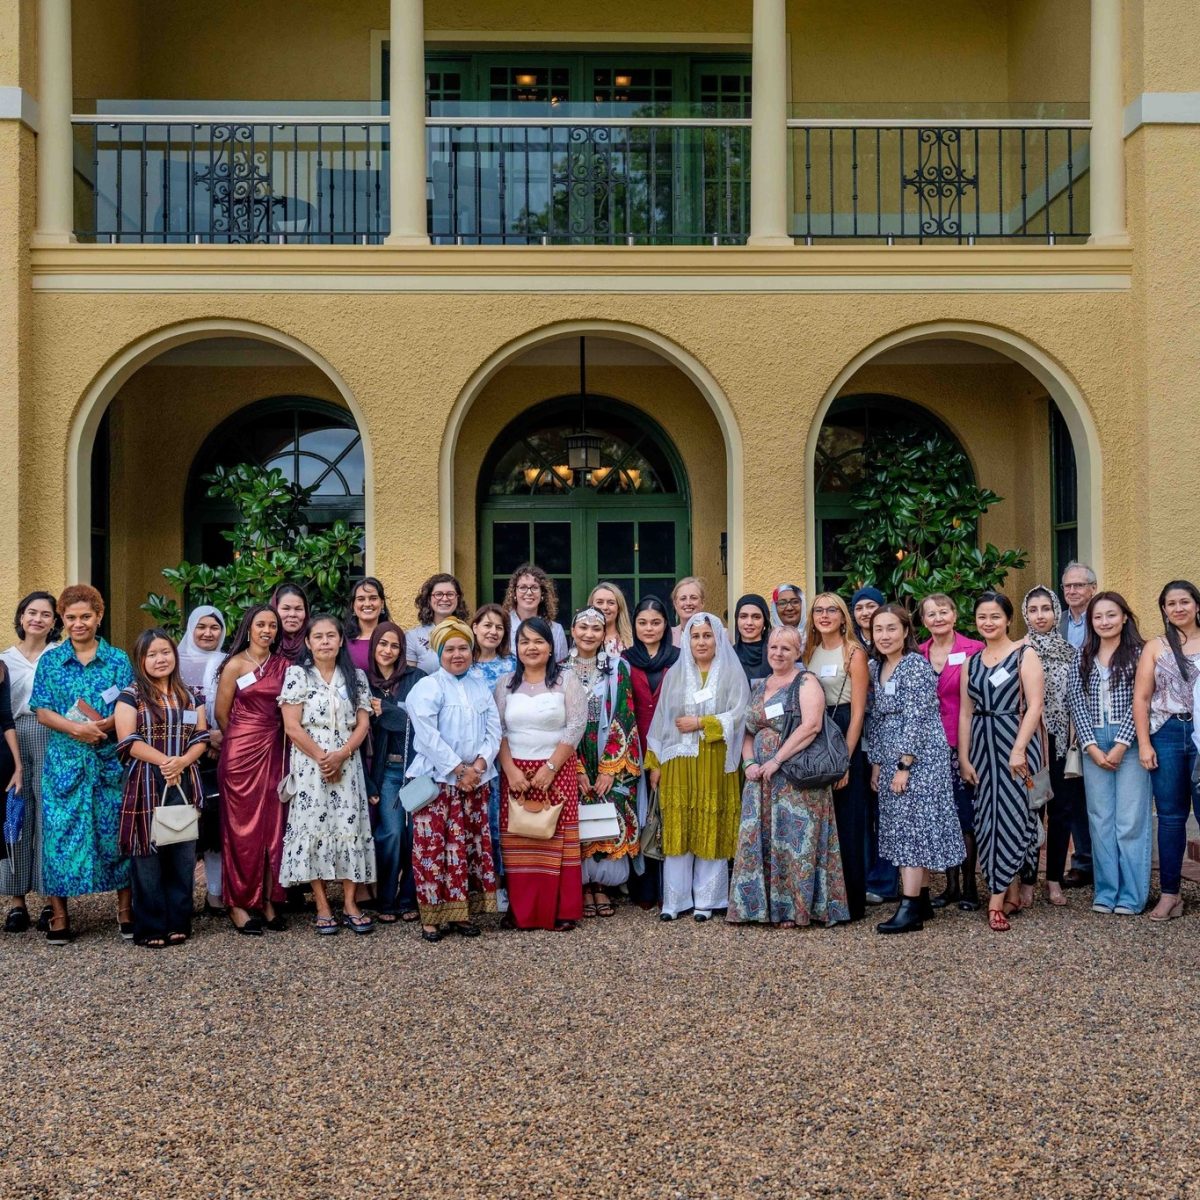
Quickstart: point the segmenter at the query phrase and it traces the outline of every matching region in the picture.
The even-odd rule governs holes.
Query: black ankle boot
[[[922,921],[933,919],[936,914],[933,902],[930,897],[930,890],[927,886],[920,889],[919,898],[919,910]]]
[[[960,872],[959,867],[951,867],[946,870],[946,887],[940,894],[931,900],[931,905],[934,910],[945,908],[959,900],[961,895]]]
[[[894,914],[889,920],[876,924],[877,933],[884,934],[904,933],[923,929],[923,922],[920,909],[921,905],[920,897],[911,897],[905,896]]]
[[[979,895],[975,870],[973,868],[968,874],[964,874],[962,896],[958,903],[958,908],[963,911],[977,911],[980,907]]]

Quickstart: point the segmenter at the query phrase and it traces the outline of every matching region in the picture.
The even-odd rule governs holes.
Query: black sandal
[[[421,936],[424,941],[431,943],[437,943],[443,940],[444,934],[442,928],[435,928],[431,930],[422,929]]]
[[[455,922],[449,927],[458,935],[469,938],[475,938],[481,936],[483,931],[479,926],[472,922]]]
[[[254,916],[249,916],[245,922],[239,926],[230,913],[229,919],[235,930],[239,935],[261,937],[264,933],[264,929],[262,923],[261,918]]]
[[[274,932],[282,932],[287,930],[288,924],[282,913],[277,912],[275,917],[268,919],[264,919],[262,923],[264,929]]]
[[[578,926],[578,922],[571,920],[559,920],[554,923],[553,931],[558,932],[566,932],[575,930]]]
[[[4,931],[10,933],[23,933],[29,929],[31,923],[27,907],[13,907],[8,911],[4,924]]]

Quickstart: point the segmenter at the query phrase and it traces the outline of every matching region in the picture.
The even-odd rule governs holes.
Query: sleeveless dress
[[[970,760],[978,776],[975,800],[975,827],[980,865],[992,894],[1002,893],[1018,876],[1024,882],[1034,882],[1038,863],[1040,822],[1027,804],[1025,787],[1010,773],[1009,760],[1020,724],[1020,668],[1022,648],[1018,646],[996,666],[986,666],[981,652],[968,659],[968,693],[975,707],[971,727]],[[1041,768],[1041,743],[1036,735],[1026,749],[1028,768],[1034,774]]]

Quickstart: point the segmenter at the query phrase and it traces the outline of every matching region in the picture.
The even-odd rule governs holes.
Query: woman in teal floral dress
[[[98,591],[86,584],[66,588],[56,604],[68,639],[48,649],[38,661],[29,706],[50,733],[42,775],[44,889],[53,909],[46,941],[55,946],[72,941],[66,898],[80,895],[117,891],[121,936],[133,937],[130,897],[130,862],[119,850],[119,825],[123,772],[112,734],[115,702],[122,689],[134,680],[128,656],[97,635],[105,604]]]
[[[586,608],[576,616],[571,629],[573,644],[568,665],[588,694],[588,722],[577,752],[584,916],[611,917],[615,911],[608,891],[628,881],[631,858],[639,852],[636,787],[641,770],[641,749],[634,708],[629,664],[604,648],[605,618],[596,608]],[[586,840],[585,826],[589,805],[610,802],[616,808],[618,827],[616,835],[597,840]]]
[[[799,789],[779,769],[781,748],[786,759],[812,741],[824,716],[824,692],[817,679],[798,662],[802,645],[795,628],[784,626],[770,632],[766,655],[773,674],[753,682],[746,718],[743,758],[746,777],[727,919],[731,923],[767,923],[783,928],[806,926],[815,920],[829,925],[850,920],[831,789]],[[798,676],[803,678],[799,691],[801,724],[785,745],[781,745],[787,695]]]

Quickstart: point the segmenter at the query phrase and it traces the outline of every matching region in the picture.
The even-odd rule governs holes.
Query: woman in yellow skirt
[[[688,619],[682,630],[680,657],[664,678],[661,697],[648,734],[647,766],[652,787],[658,786],[664,851],[662,920],[671,921],[691,908],[697,922],[707,921],[714,911],[728,907],[729,861],[735,854],[741,806],[739,758],[750,685],[720,619],[708,612],[697,612]]]

